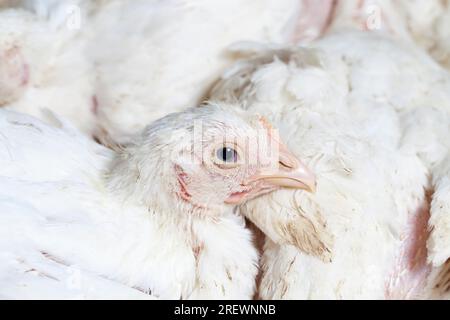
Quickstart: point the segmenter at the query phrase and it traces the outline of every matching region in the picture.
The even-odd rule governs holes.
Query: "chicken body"
[[[448,144],[450,104],[448,73],[423,52],[408,44],[402,44],[382,34],[349,31],[330,35],[315,43],[310,48],[262,49],[252,58],[239,62],[226,73],[212,91],[212,98],[239,102],[250,110],[267,116],[274,121],[292,149],[307,160],[317,176],[317,193],[312,195],[285,190],[247,203],[242,211],[268,235],[262,260],[264,274],[260,285],[260,296],[265,299],[367,299],[428,297],[433,294],[434,272],[443,268],[449,248],[448,214],[431,209],[430,225],[433,229],[428,240],[428,203],[429,175],[433,175],[435,165],[442,162],[450,148]]]

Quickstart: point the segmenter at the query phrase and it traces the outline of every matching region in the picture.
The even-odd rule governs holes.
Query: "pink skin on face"
[[[4,62],[6,66],[5,70],[8,76],[11,80],[16,82],[20,86],[26,86],[28,82],[29,78],[29,68],[25,61],[25,60],[19,48],[15,46],[4,52],[3,58],[5,62]]]
[[[229,163],[217,163],[214,159],[217,143],[210,143],[203,151],[203,159],[195,170],[187,172],[180,166],[176,165],[175,170],[179,189],[177,193],[180,198],[198,208],[205,208],[220,204],[226,204],[237,205],[263,194],[282,188],[304,189],[313,193],[315,189],[315,177],[288,149],[279,139],[271,134],[271,127],[265,119],[261,119],[260,123],[269,140],[263,140],[262,145],[270,148],[271,152],[266,153],[267,149],[257,149],[258,159],[263,161],[252,162],[250,155],[255,155],[255,150],[250,154],[244,143],[245,139],[231,146],[238,151],[240,161]],[[218,145],[220,149],[224,144],[223,140]]]
[[[279,186],[268,184],[263,181],[258,181],[250,185],[246,185],[242,184],[242,191],[233,192],[229,195],[225,201],[225,203],[238,205],[250,199],[252,199],[264,194],[269,193],[278,189],[282,187]]]
[[[92,95],[91,100],[91,109],[92,115],[93,113],[96,117],[98,114],[98,110],[99,106],[98,99],[96,95]]]

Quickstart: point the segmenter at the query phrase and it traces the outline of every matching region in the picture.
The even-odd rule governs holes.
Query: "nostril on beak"
[[[280,167],[283,168],[289,169],[293,169],[292,165],[291,165],[288,163],[284,162],[280,160],[279,163]]]
[[[280,155],[279,162],[280,168],[287,169],[294,169],[298,167],[297,162],[289,157],[288,156]]]

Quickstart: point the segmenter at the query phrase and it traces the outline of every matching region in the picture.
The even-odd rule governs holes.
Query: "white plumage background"
[[[450,299],[450,9],[450,2],[445,0],[109,0],[0,0],[0,299]],[[257,135],[255,144],[241,142]]]

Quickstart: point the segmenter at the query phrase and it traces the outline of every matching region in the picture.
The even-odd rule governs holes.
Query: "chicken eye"
[[[238,160],[238,155],[237,151],[232,148],[228,147],[224,147],[217,149],[216,154],[217,158],[222,161],[226,163],[236,163]]]

